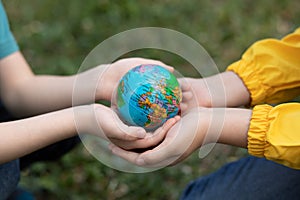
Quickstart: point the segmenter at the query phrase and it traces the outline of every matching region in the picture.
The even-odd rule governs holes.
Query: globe
[[[131,125],[144,127],[148,131],[153,131],[162,125],[166,120],[175,116],[179,113],[182,94],[177,78],[170,72],[166,69],[158,65],[147,64],[135,67],[126,73],[119,82],[116,98],[117,111],[121,119],[127,124]]]

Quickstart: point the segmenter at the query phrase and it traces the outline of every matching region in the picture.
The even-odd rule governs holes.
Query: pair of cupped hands
[[[110,142],[109,147],[112,153],[136,165],[144,167],[159,167],[176,164],[184,159],[201,146],[204,138],[207,127],[199,125],[200,120],[205,124],[205,120],[200,119],[200,114],[205,115],[206,107],[210,107],[209,99],[210,98],[203,79],[183,78],[178,79],[182,90],[181,115],[167,120],[164,124],[153,132],[147,132],[142,127],[128,126],[120,119],[115,111],[114,106],[113,98],[120,79],[131,69],[142,64],[156,64],[161,66],[174,73],[174,68],[156,60],[140,58],[125,58],[108,65],[99,66],[104,69],[96,91],[96,99],[101,100],[106,100],[111,101],[112,106],[108,107],[101,104],[93,104],[90,111],[94,113],[93,117],[89,117],[80,123],[91,124],[84,131],[101,137]],[[88,71],[87,73],[91,73],[99,67]],[[96,127],[93,123],[97,123]]]

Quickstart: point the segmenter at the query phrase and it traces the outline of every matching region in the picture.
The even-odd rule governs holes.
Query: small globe
[[[117,90],[117,111],[121,119],[127,124],[131,125],[144,127],[148,131],[152,131],[156,129],[169,119],[177,115],[180,109],[180,104],[182,97],[181,89],[176,77],[170,72],[164,68],[158,65],[147,64],[145,65],[141,65],[134,68],[127,72],[120,81]]]

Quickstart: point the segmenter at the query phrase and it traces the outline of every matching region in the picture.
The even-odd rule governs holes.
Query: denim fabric
[[[300,200],[300,170],[292,169],[265,159],[249,156],[249,157],[241,159],[235,162],[227,164],[213,174],[200,178],[190,183],[181,196],[181,200],[217,200],[222,199],[227,200],[233,200],[237,199],[242,200],[267,200],[271,199],[280,200]]]
[[[0,200],[4,200],[7,199],[10,194],[15,191],[16,188],[18,184],[20,178],[19,161],[20,160],[16,160],[0,165]]]

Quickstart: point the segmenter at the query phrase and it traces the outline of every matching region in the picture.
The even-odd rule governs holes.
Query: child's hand
[[[207,107],[238,107],[250,104],[250,94],[248,90],[241,79],[234,72],[228,71],[219,74],[204,78],[200,79],[188,78],[183,78],[179,79],[182,88],[183,94],[183,100],[181,106],[183,113],[193,108],[198,106]]]
[[[167,69],[172,72],[174,71],[173,67],[168,66],[165,64],[159,61],[150,59],[138,58],[125,58],[127,59],[122,59],[108,65],[105,65],[105,70],[102,75],[102,78],[99,83],[99,87],[97,89],[97,94],[100,94],[100,99],[102,99],[110,101],[115,88],[116,88],[120,79],[131,69],[137,66],[144,64],[156,64],[166,68]]]
[[[164,140],[159,145],[152,149],[141,153],[127,151],[112,144],[110,147],[113,153],[137,165],[147,167],[162,167],[175,164],[185,159],[186,158],[197,149],[203,145],[216,142],[247,148],[247,137],[248,129],[252,113],[251,110],[234,108],[197,108],[191,110],[185,115],[169,130]]]
[[[198,123],[200,115],[198,109],[195,109],[187,114],[170,129],[167,134],[164,140],[157,146],[150,150],[140,153],[125,150],[116,146],[116,145],[111,144],[110,147],[113,153],[125,159],[134,164],[145,167],[162,167],[174,164],[186,158],[201,145],[206,132],[206,127],[202,125],[206,123],[203,119],[202,123]]]
[[[175,117],[167,120],[162,126],[157,129],[152,133],[146,133],[145,137],[131,140],[124,140],[124,138],[109,138],[110,141],[115,145],[125,150],[132,150],[141,152],[158,145],[161,141],[162,142],[165,137],[167,133],[173,125],[175,125],[177,121],[179,121],[180,118],[181,117],[177,116]]]
[[[181,104],[180,103],[182,113],[184,114],[185,113],[189,110],[199,106],[204,107],[211,107],[211,98],[207,87],[205,83],[204,79],[189,78],[180,78],[179,81],[181,86],[183,97]]]
[[[167,131],[178,121],[178,117],[170,119],[161,127],[157,129],[154,133],[147,133],[142,127],[129,126],[123,123],[112,109],[102,105],[97,104],[90,106],[83,106],[75,111],[76,121],[77,130],[81,133],[86,133],[102,137],[102,138],[111,142],[123,149],[129,150],[132,149],[142,149],[151,147],[156,145],[163,140]]]

